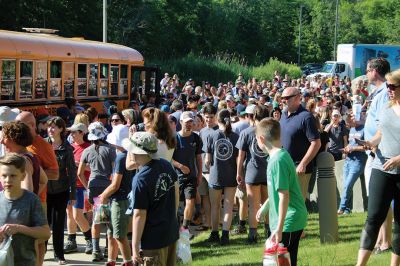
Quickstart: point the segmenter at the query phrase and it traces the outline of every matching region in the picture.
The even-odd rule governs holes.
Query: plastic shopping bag
[[[189,264],[192,262],[192,258],[190,244],[190,234],[188,229],[181,229],[180,232],[180,236],[178,241],[177,250],[177,258],[181,260],[183,264]]]
[[[12,243],[12,238],[11,236],[7,238],[0,244],[0,266],[14,266],[14,255],[11,243]]]
[[[94,197],[94,204],[93,209],[94,217],[93,219],[95,224],[102,224],[109,223],[111,214],[110,211],[110,206],[107,204],[102,204],[101,205],[100,200],[97,196],[95,199]]]

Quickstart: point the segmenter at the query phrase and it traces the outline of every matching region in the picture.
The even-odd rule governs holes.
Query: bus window
[[[3,60],[2,62],[1,85],[1,95],[0,99],[4,101],[9,100],[15,100],[16,75],[16,61],[14,60]]]
[[[89,85],[89,89],[88,96],[97,96],[98,78],[98,65],[96,64],[90,64],[90,74]]]
[[[50,64],[50,97],[61,97],[61,80],[62,66],[61,61],[52,61]]]
[[[100,96],[108,96],[108,79],[109,65],[107,64],[100,64]]]
[[[70,62],[66,63],[64,63],[63,71],[64,73],[64,97],[67,98],[73,98],[74,96],[74,63]]]
[[[121,65],[120,82],[120,95],[127,95],[128,91],[128,66],[126,65]]]
[[[77,96],[79,97],[83,97],[87,96],[87,64],[78,64],[78,87]]]
[[[156,72],[152,71],[150,71],[150,91],[152,92],[156,92]]]
[[[110,77],[111,87],[111,95],[113,96],[117,96],[118,94],[118,87],[119,69],[119,65],[111,65]]]
[[[22,99],[32,99],[32,89],[33,69],[33,62],[31,61],[20,61],[20,81],[19,98]]]
[[[34,95],[35,99],[42,99],[47,97],[47,62],[45,61],[38,61],[36,62],[35,63],[35,88]]]

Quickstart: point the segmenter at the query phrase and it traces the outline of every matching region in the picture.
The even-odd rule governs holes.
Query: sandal
[[[392,249],[393,248],[389,247],[385,249],[382,249],[378,247],[375,251],[375,255],[377,255],[387,253],[392,251]]]

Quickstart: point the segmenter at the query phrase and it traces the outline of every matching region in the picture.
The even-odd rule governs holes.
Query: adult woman
[[[324,131],[329,133],[329,138],[330,140],[328,150],[334,157],[336,162],[342,159],[342,155],[343,155],[342,149],[347,146],[348,142],[348,131],[344,123],[340,122],[342,121],[340,112],[337,110],[333,110],[331,123],[326,126]]]
[[[400,141],[399,137],[400,127],[400,69],[386,74],[385,78],[390,101],[387,108],[383,108],[378,116],[379,124],[378,130],[375,136],[367,142],[367,147],[375,147],[379,145],[379,149],[376,150],[376,156],[373,165],[369,187],[368,216],[362,233],[357,265],[366,265],[377,239],[379,230],[387,215],[390,204],[394,199],[394,219],[395,227],[393,235],[391,265],[399,265],[400,261],[400,208],[398,207],[400,203]]]
[[[112,113],[108,122],[110,122],[106,125],[106,129],[110,132],[111,132],[113,127],[117,125],[124,124],[125,124],[125,120],[123,114],[119,112],[115,112],[117,113]]]
[[[282,113],[281,109],[279,107],[275,107],[271,112],[271,116],[274,120],[279,121],[280,121]]]
[[[49,180],[47,194],[47,216],[49,224],[52,226],[52,232],[54,252],[54,257],[59,263],[61,265],[65,264],[64,252],[63,248],[64,244],[64,236],[65,210],[69,200],[69,204],[74,205],[76,197],[76,176],[77,172],[73,153],[73,149],[66,139],[65,137],[66,127],[65,121],[60,117],[55,116],[48,121],[48,138],[46,139],[53,147],[57,160],[59,168],[59,180]]]
[[[88,116],[89,120],[89,124],[90,123],[98,121],[98,114],[97,110],[93,107],[89,107],[84,113]]]
[[[209,192],[211,204],[211,223],[212,231],[209,238],[210,243],[219,241],[219,234],[218,230],[220,218],[222,192],[224,192],[224,204],[222,234],[220,241],[221,245],[225,245],[229,244],[229,232],[232,220],[232,214],[234,198],[237,184],[235,178],[236,168],[237,166],[236,162],[238,150],[235,146],[238,139],[238,135],[232,131],[230,119],[230,114],[227,109],[223,109],[217,114],[217,118],[219,129],[214,131],[210,136],[207,145],[207,150],[205,162],[206,167],[210,167],[209,186]]]
[[[69,253],[77,251],[76,237],[77,225],[83,233],[86,241],[85,253],[90,255],[92,251],[91,234],[90,226],[84,215],[83,210],[84,208],[85,194],[90,173],[90,169],[85,169],[84,177],[86,178],[81,180],[82,176],[78,176],[76,180],[76,201],[75,205],[68,204],[66,211],[67,213],[67,220],[68,240],[64,247],[64,252]],[[75,163],[78,167],[83,152],[90,144],[84,141],[84,137],[88,131],[86,125],[82,123],[76,123],[69,128],[69,129],[72,142],[71,145],[74,149],[73,151]],[[86,114],[78,114],[75,118],[75,122],[79,115],[83,115],[87,118]]]
[[[17,122],[13,121],[14,122],[8,122],[3,124],[2,129],[2,134],[3,134],[1,142],[6,148],[6,152],[13,152],[21,154],[27,159],[26,168],[26,176],[22,183],[22,188],[33,192],[38,195],[41,193],[46,186],[47,182],[47,176],[41,167],[39,161],[36,156],[29,152],[26,147],[32,144],[33,140],[29,127],[23,123],[18,121]]]
[[[81,180],[85,180],[85,170],[87,165],[89,165],[91,170],[89,181],[87,186],[89,190],[89,203],[94,204],[94,198],[99,196],[110,183],[110,177],[112,173],[113,166],[116,156],[115,149],[109,145],[103,140],[108,133],[101,122],[94,122],[89,125],[88,132],[89,130],[88,140],[91,141],[91,145],[83,151],[78,169],[78,174]],[[93,248],[92,257],[92,261],[99,261],[103,260],[103,254],[101,254],[99,245],[100,229],[100,225],[92,224],[92,244]]]

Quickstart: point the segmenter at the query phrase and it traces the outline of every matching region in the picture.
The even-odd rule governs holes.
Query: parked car
[[[324,64],[318,63],[308,63],[301,67],[301,69],[304,75],[309,75],[318,72],[322,69],[323,65]]]

